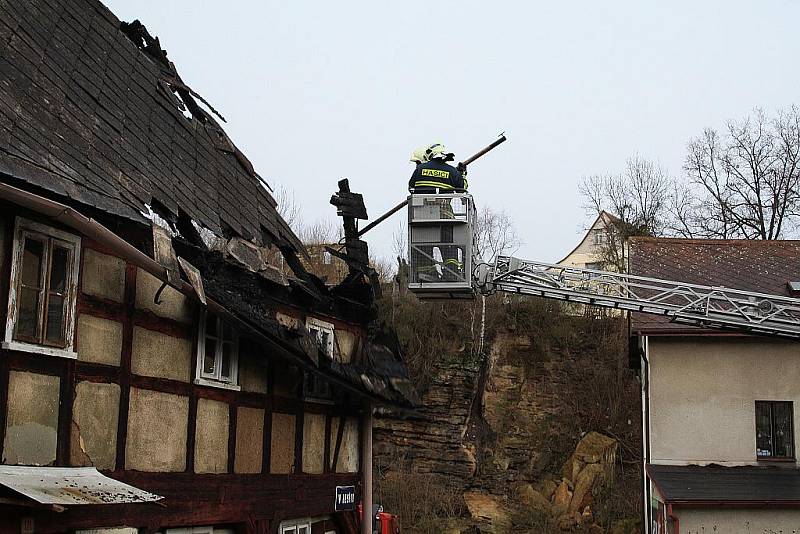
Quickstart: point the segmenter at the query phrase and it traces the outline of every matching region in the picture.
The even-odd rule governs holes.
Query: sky
[[[673,175],[681,175],[687,142],[707,127],[724,128],[726,120],[742,118],[758,106],[771,113],[799,102],[800,71],[798,67],[800,3],[788,1],[640,1],[502,2],[410,0],[399,2],[104,0],[120,20],[140,19],[168,52],[182,79],[227,118],[226,132],[272,186],[292,191],[306,224],[337,217],[329,200],[340,178],[349,178],[352,191],[363,193],[370,217],[375,218],[404,199],[413,165],[407,161],[414,147],[443,141],[460,161],[506,132],[509,141],[469,167],[470,190],[478,206],[507,211],[524,243],[516,255],[540,261],[558,261],[575,246],[592,220],[577,189],[583,176],[619,172],[634,153],[659,162]],[[372,254],[392,257],[392,238],[404,220],[403,211],[366,234]]]

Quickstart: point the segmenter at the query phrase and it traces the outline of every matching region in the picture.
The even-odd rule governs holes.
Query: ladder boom
[[[483,293],[499,291],[532,295],[566,301],[666,316],[675,322],[718,329],[729,329],[767,335],[800,339],[800,299],[720,287],[714,287],[611,272],[562,266],[504,256],[499,256],[493,267],[484,270],[478,269],[477,283]]]

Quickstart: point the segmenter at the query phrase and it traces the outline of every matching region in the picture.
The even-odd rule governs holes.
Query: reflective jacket
[[[433,193],[437,187],[442,192],[447,192],[456,189],[467,189],[467,183],[461,172],[454,167],[440,160],[435,159],[418,165],[413,173],[409,183],[409,191],[413,188],[416,193]]]

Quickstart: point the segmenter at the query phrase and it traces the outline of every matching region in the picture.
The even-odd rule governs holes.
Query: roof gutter
[[[133,264],[149,272],[163,281],[167,279],[167,269],[94,219],[85,216],[73,208],[12,186],[0,182],[0,197],[48,217],[74,229],[96,241],[101,242],[116,254]],[[175,289],[194,291],[188,283],[182,281],[182,286]]]
[[[132,264],[145,270],[165,283],[168,283],[167,269],[146,254],[129,243],[94,219],[87,217],[75,209],[60,203],[0,182],[0,198],[7,200],[59,222],[106,246],[109,250]],[[334,382],[360,396],[368,398],[380,404],[393,404],[378,396],[360,389],[338,377],[322,373],[315,367],[307,363],[305,354],[299,354],[295,348],[288,346],[280,340],[271,338],[238,317],[210,298],[206,298],[212,310],[223,312],[269,343],[294,356],[303,367],[319,374],[329,381]],[[181,279],[174,287],[185,294],[195,295],[194,288],[187,282]]]

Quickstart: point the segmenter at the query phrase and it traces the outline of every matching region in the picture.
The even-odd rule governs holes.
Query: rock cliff
[[[421,532],[560,532],[572,530],[603,532],[622,528],[620,521],[627,518],[630,526],[638,519],[639,389],[635,373],[627,368],[625,322],[620,316],[600,317],[566,314],[559,307],[533,300],[494,297],[487,307],[484,351],[477,350],[476,307],[465,307],[459,312],[448,309],[453,341],[435,343],[450,350],[425,355],[425,343],[419,343],[416,356],[424,358],[422,407],[411,414],[382,414],[376,419],[375,448],[379,490],[377,497],[388,507],[416,518],[404,523],[404,529]],[[424,478],[429,494],[398,498],[397,491]],[[416,507],[431,507],[427,516]],[[436,500],[445,494],[447,503]]]

